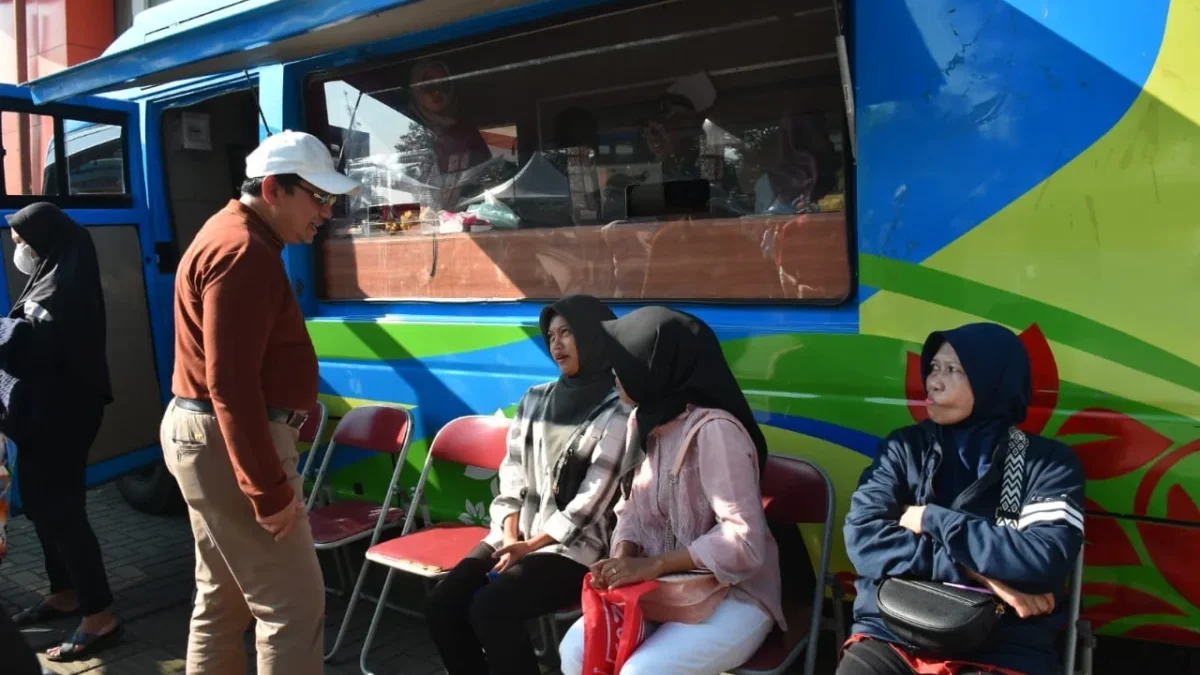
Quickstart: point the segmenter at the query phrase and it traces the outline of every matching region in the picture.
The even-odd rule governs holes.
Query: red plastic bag
[[[584,578],[581,602],[584,622],[584,646],[583,675],[617,675],[626,661],[645,638],[645,626],[639,601],[642,596],[658,587],[658,581],[648,581],[610,590],[595,589],[591,585],[592,576],[590,572]]]

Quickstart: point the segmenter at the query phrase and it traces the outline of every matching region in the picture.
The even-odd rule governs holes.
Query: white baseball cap
[[[337,171],[329,149],[313,135],[289,130],[267,137],[246,159],[246,178],[260,178],[272,175],[295,174],[319,189],[331,194],[344,194],[359,190],[361,184]]]

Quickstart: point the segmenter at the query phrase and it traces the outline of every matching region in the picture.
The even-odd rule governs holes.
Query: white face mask
[[[29,277],[33,275],[40,261],[38,257],[30,245],[26,243],[21,243],[16,246],[14,253],[14,266],[23,274]]]

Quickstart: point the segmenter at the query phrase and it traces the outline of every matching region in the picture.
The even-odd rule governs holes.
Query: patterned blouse
[[[600,405],[580,428],[570,444],[578,452],[591,457],[591,463],[576,495],[561,512],[558,508],[553,491],[555,458],[549,457],[545,446],[544,425],[540,412],[553,383],[532,387],[521,400],[509,431],[507,454],[499,470],[499,493],[490,507],[490,533],[484,541],[495,548],[503,546],[503,521],[512,514],[519,514],[521,538],[527,540],[544,532],[559,542],[535,552],[561,554],[584,565],[590,565],[606,555],[611,526],[611,508],[617,491],[625,450],[628,413],[615,392]]]

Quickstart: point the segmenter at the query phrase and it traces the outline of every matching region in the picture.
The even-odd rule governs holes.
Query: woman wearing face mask
[[[848,553],[859,574],[852,638],[845,647],[837,675],[910,675],[917,672],[958,673],[991,672],[1009,675],[1048,675],[1061,669],[1054,642],[1066,619],[1065,584],[1081,547],[1083,534],[1084,473],[1072,449],[1058,442],[1014,430],[1025,418],[1032,395],[1029,356],[1017,336],[1003,326],[980,323],[931,334],[921,352],[930,420],[894,432],[882,443],[878,457],[864,473],[852,500],[844,531]],[[987,587],[1010,608],[978,649],[962,655],[919,653],[894,636],[882,617],[875,595],[881,580],[893,576]],[[1018,510],[999,523],[1006,458],[1027,442]]]
[[[83,616],[80,626],[64,643],[47,653],[51,660],[76,660],[107,646],[116,638],[122,625],[111,610],[112,600],[100,548],[86,515],[86,471],[88,452],[98,433],[106,406],[112,401],[106,349],[106,318],[96,251],[89,234],[53,204],[37,202],[8,217],[15,248],[13,264],[30,278],[9,315],[7,329],[20,328],[29,332],[24,354],[9,354],[10,363],[0,365],[6,371],[23,361],[40,363],[36,372],[21,373],[38,392],[20,415],[21,432],[12,436],[17,441],[21,499],[42,545],[51,592],[44,600],[12,617],[22,627],[68,616]]]
[[[759,477],[767,455],[766,442],[710,328],[694,316],[661,307],[647,307],[605,324],[619,392],[634,409],[631,433],[647,451],[627,496],[617,505],[617,524],[612,536],[612,557],[592,565],[593,585],[613,589],[673,573],[699,569],[712,572],[716,579],[732,589],[709,618],[698,624],[665,623],[649,628],[645,639],[622,668],[621,674],[714,675],[739,666],[752,656],[775,625],[786,628],[782,611],[779,552],[762,507]],[[579,675],[583,666],[584,632],[582,618],[569,630],[560,647],[563,675]]]
[[[587,566],[602,556],[608,545],[609,515],[621,474],[633,467],[624,461],[626,414],[613,387],[611,368],[602,350],[601,321],[615,317],[609,308],[589,295],[568,296],[542,310],[540,328],[561,374],[556,381],[532,387],[521,400],[509,434],[507,454],[499,470],[500,489],[490,508],[491,534],[435,588],[428,604],[426,621],[449,675],[527,675],[541,672],[524,622],[577,602]]]

